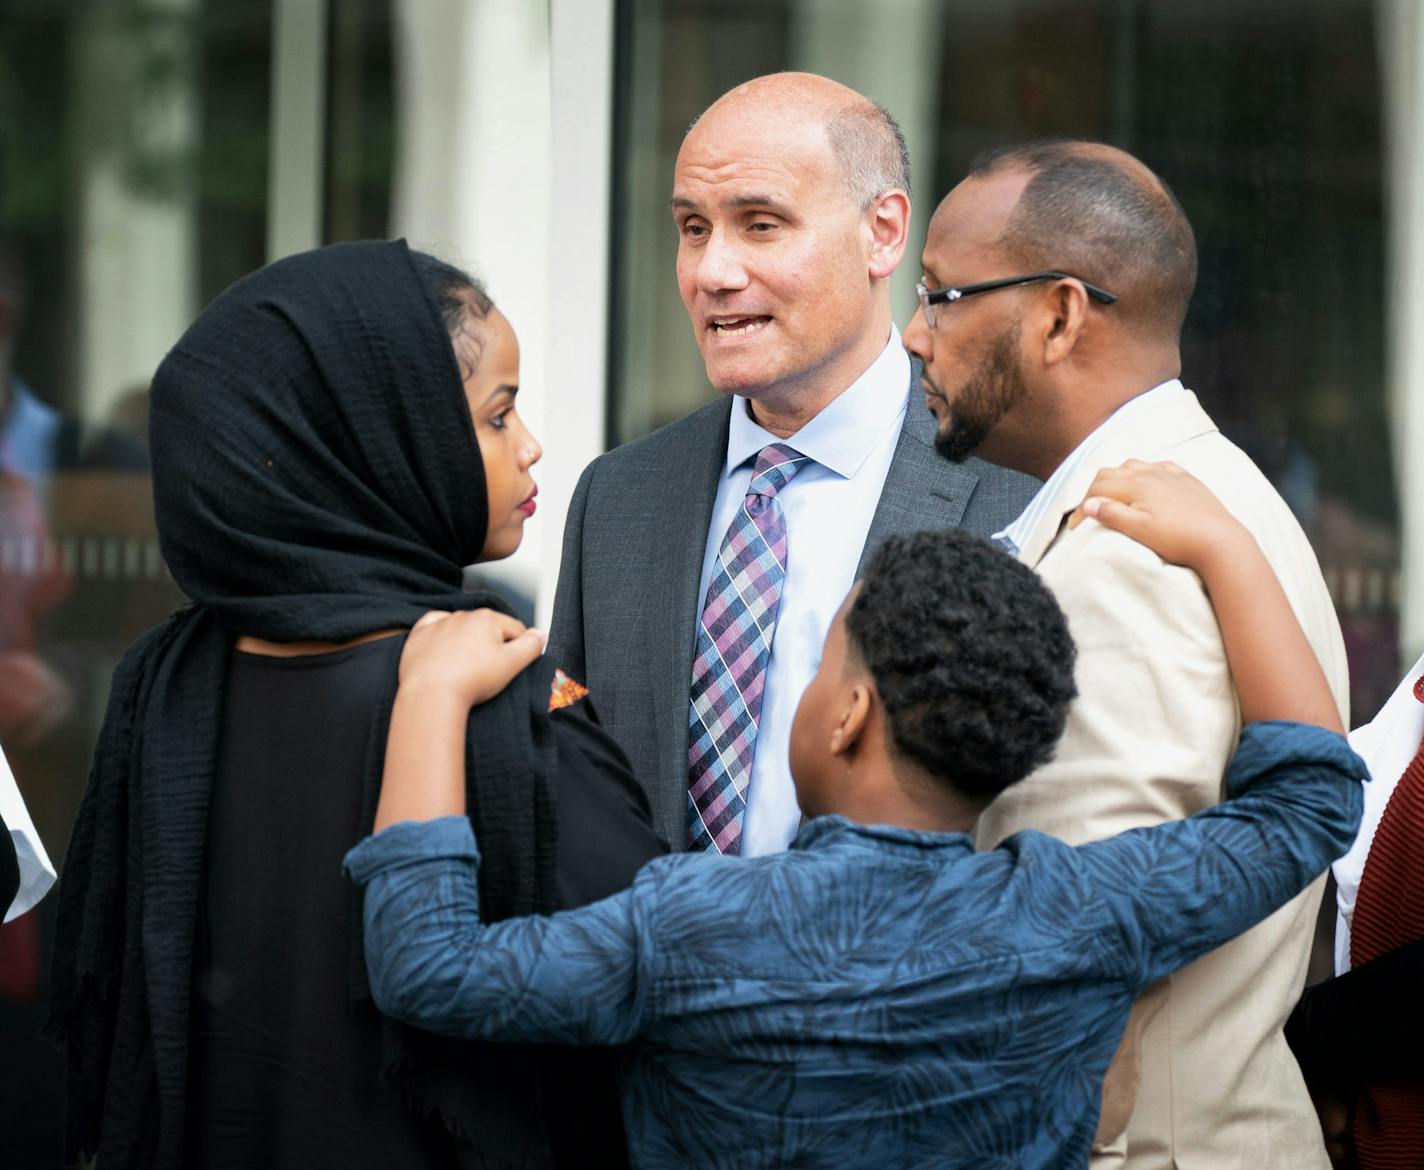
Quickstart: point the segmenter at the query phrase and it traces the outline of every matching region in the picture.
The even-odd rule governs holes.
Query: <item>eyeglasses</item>
[[[967,297],[1008,287],[1046,280],[1069,279],[1077,280],[1092,299],[1104,305],[1111,305],[1118,299],[1116,295],[1064,272],[1052,271],[993,280],[956,287],[948,287],[932,290],[927,288],[923,279],[916,283],[916,291],[927,325],[933,329],[936,324],[934,306],[943,303],[951,303]]]

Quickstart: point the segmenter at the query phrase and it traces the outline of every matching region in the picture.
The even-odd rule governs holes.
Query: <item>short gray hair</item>
[[[903,133],[890,112],[877,102],[869,99],[829,116],[825,124],[832,151],[844,169],[847,191],[863,209],[890,190],[899,189],[911,196],[911,170],[909,152]]]

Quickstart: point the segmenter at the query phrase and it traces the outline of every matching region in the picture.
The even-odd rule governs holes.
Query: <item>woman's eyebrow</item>
[[[493,389],[484,401],[486,405],[492,402],[499,396],[503,394],[507,395],[512,398],[516,396],[519,388],[517,384],[500,384]]]

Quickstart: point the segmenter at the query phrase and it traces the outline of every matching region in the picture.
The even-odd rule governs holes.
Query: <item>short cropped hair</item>
[[[1154,332],[1178,336],[1197,279],[1196,237],[1185,214],[1166,182],[1143,165],[1139,173],[1132,160],[1098,143],[1060,140],[1005,147],[979,154],[970,165],[969,178],[981,178],[1008,170],[1025,170],[1032,176],[1017,202],[999,244],[1020,259],[1027,270],[1063,270],[1118,295],[1113,314],[1134,317]]]
[[[1036,574],[988,541],[955,528],[889,538],[873,556],[846,619],[852,650],[868,670],[883,705],[893,749],[942,784],[983,805],[1052,757],[1076,691],[1073,678],[1076,651],[1064,616],[1053,595]]]
[[[843,168],[848,193],[864,209],[890,190],[903,190],[907,196],[912,195],[910,155],[903,133],[894,118],[884,106],[868,99],[864,103],[851,106],[831,116],[825,124],[832,151]]]

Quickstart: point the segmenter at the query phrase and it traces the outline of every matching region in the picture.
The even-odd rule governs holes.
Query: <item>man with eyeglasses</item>
[[[1199,579],[1090,520],[1070,529],[1066,521],[1099,472],[1133,459],[1174,461],[1204,481],[1253,533],[1274,568],[1319,659],[1345,718],[1348,692],[1343,640],[1313,552],[1284,502],[1250,460],[1221,434],[1180,380],[1179,336],[1196,276],[1195,236],[1179,204],[1163,182],[1136,158],[1100,143],[1060,142],[1006,148],[981,156],[934,212],[923,256],[918,310],[905,332],[905,346],[924,363],[922,389],[939,423],[936,445],[954,463],[971,454],[1046,481],[1027,509],[996,538],[1051,584],[1079,647],[1076,700],[1055,759],[990,805],[978,822],[977,845],[988,849],[1022,828],[1043,830],[1075,844],[1198,812],[1222,799],[1222,777],[1240,729],[1237,701],[1215,620]],[[1107,1080],[1093,1166],[1144,1170],[1237,1167],[1324,1170],[1328,1165],[1315,1112],[1280,1028],[1302,989],[1324,878],[1258,927],[1165,980],[1138,1002]]]
[[[570,503],[549,651],[567,673],[584,683],[647,790],[659,830],[676,847],[752,857],[785,849],[802,821],[786,758],[795,706],[815,671],[830,620],[874,547],[891,534],[957,526],[987,536],[1017,515],[1038,485],[1030,479],[978,461],[952,466],[934,455],[935,428],[891,317],[890,278],[904,256],[910,212],[909,160],[903,137],[887,110],[835,81],[801,72],[755,78],[719,98],[690,129],[677,156],[671,200],[672,224],[678,235],[677,282],[717,401],[661,430],[604,455],[586,469]]]

